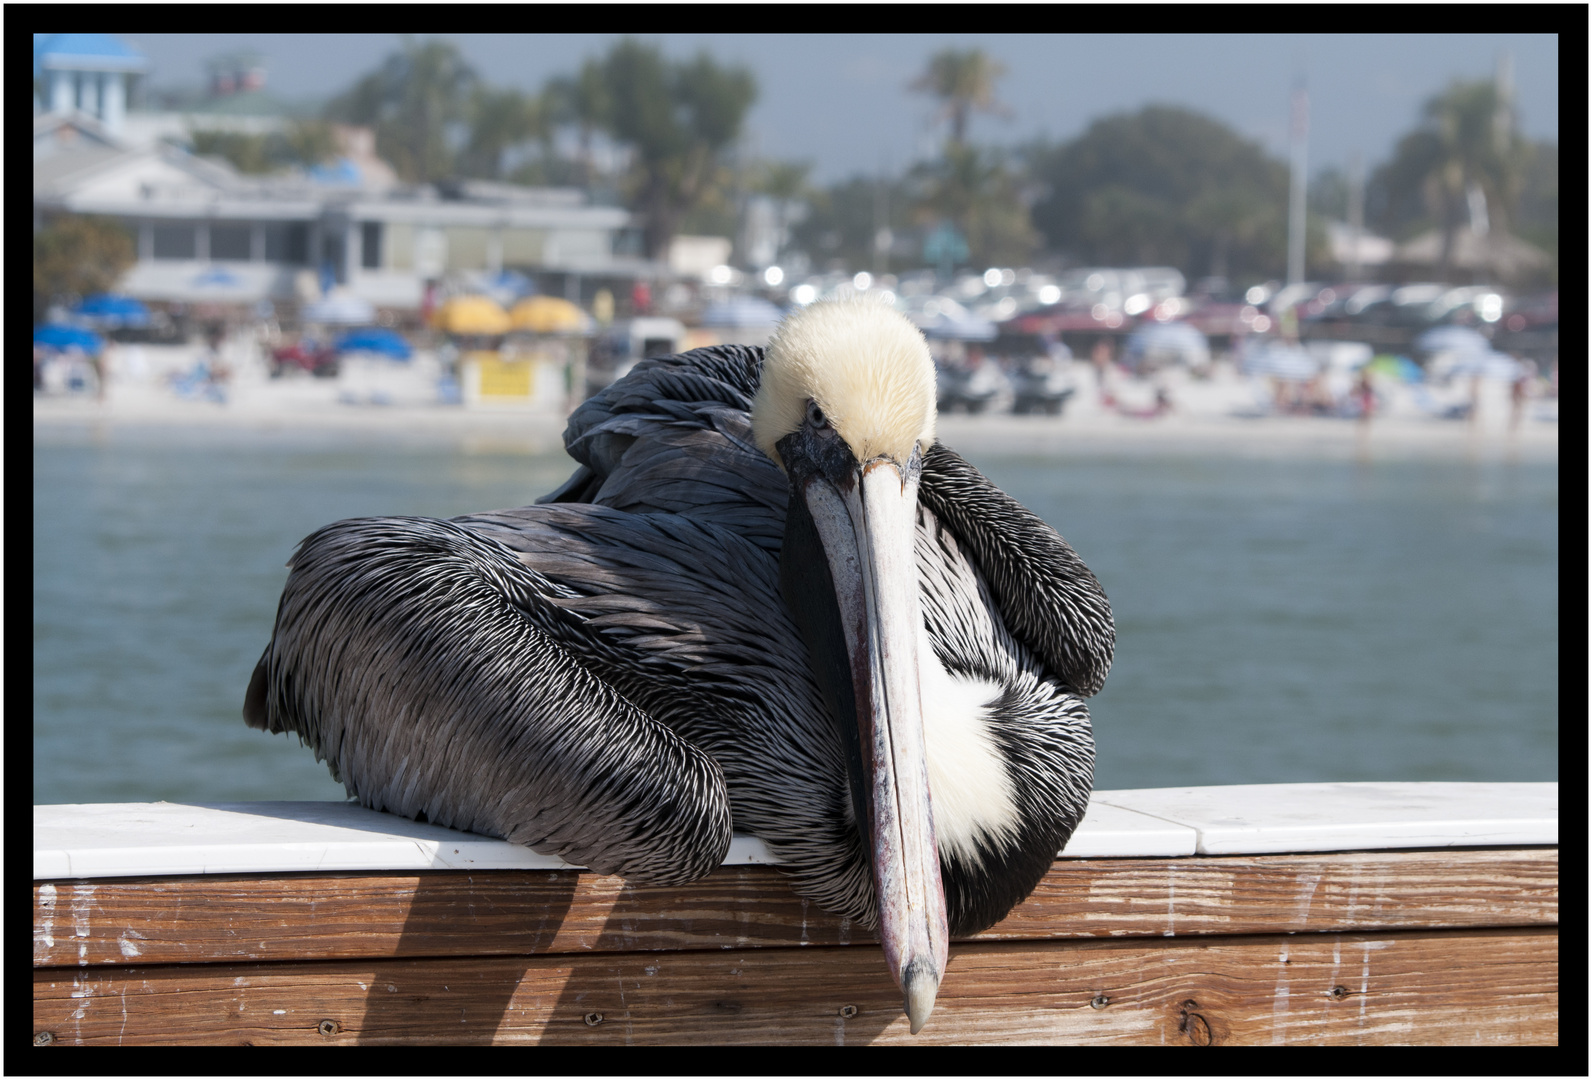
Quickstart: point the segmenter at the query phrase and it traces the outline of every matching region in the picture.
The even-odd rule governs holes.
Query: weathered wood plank
[[[42,969],[35,971],[35,1032],[67,1044],[413,1044],[888,1043],[1295,1044],[1554,1045],[1558,1037],[1557,930],[1519,929],[955,944],[934,1015],[919,1037],[911,1037],[878,948],[761,949],[738,952],[601,953],[535,957]]]
[[[725,867],[695,885],[673,888],[628,887],[621,879],[576,872],[517,871],[197,877],[35,883],[35,966],[457,955],[518,955],[609,950],[710,949],[872,943],[873,935],[796,898],[779,872],[767,867]],[[1558,850],[1541,848],[1058,861],[1030,899],[979,940],[1013,940],[1556,924],[1558,888]]]

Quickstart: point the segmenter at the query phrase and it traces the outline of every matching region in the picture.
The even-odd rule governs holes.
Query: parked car
[[[273,350],[271,354],[270,378],[280,378],[291,370],[301,370],[317,378],[335,378],[339,372],[338,352],[333,348],[310,339],[304,339]]]

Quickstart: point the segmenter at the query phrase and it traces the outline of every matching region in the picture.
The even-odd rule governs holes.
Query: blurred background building
[[[1174,103],[1098,115],[1073,137],[1000,146],[974,137],[984,119],[1007,116],[1004,63],[983,48],[936,48],[907,85],[928,116],[918,155],[898,168],[817,184],[811,163],[760,155],[745,123],[760,91],[754,71],[703,52],[687,60],[628,37],[550,73],[535,91],[490,84],[450,39],[407,40],[327,100],[280,95],[263,52],[233,49],[207,59],[198,85],[159,85],[147,57],[115,35],[36,35],[34,46],[35,319],[65,314],[105,291],[149,305],[181,334],[263,318],[295,334],[335,300],[344,314],[415,333],[445,332],[436,315],[450,297],[478,297],[507,310],[533,294],[575,304],[592,335],[627,319],[674,319],[680,332],[617,335],[593,355],[723,341],[764,341],[786,309],[825,297],[869,293],[896,305],[929,335],[947,373],[1007,387],[989,400],[1049,407],[1057,395],[1024,396],[1025,371],[1077,357],[1142,358],[1129,341],[1137,330],[1175,323],[1204,342],[1187,356],[1242,365],[1255,350],[1316,340],[1351,341],[1424,365],[1423,331],[1458,323],[1493,348],[1547,367],[1557,351],[1557,143],[1522,137],[1508,51],[1490,77],[1436,86],[1385,161],[1324,161],[1310,150],[1311,117],[1334,109],[1300,82],[1276,106],[1290,121],[1289,162],[1219,119]]]

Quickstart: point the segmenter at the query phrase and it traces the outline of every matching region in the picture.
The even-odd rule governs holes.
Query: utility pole
[[[1493,133],[1497,152],[1501,155],[1508,155],[1512,133],[1511,128],[1514,91],[1512,72],[1513,66],[1511,51],[1505,50],[1499,54],[1495,70],[1495,108],[1493,120]]]
[[[874,226],[872,238],[873,260],[873,275],[877,279],[887,272],[889,248],[893,240],[889,232],[888,185],[888,175],[886,166],[882,163],[876,183],[874,196]]]
[[[1350,281],[1360,281],[1362,267],[1360,259],[1363,231],[1364,189],[1364,174],[1362,157],[1358,149],[1352,153],[1349,167],[1347,212],[1351,246],[1350,256],[1346,268],[1347,276]]]
[[[1287,280],[1290,285],[1303,282],[1305,275],[1306,175],[1308,123],[1308,94],[1302,81],[1293,91],[1291,114],[1291,183],[1289,213],[1287,266]]]

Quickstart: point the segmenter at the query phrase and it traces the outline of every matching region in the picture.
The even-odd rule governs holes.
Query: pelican
[[[858,300],[817,303],[788,316],[765,349],[730,345],[647,361],[574,412],[564,442],[579,466],[568,482],[533,506],[446,519],[372,518],[336,522],[307,537],[293,554],[273,633],[245,695],[244,717],[253,728],[297,734],[365,806],[516,842],[637,883],[687,883],[720,865],[734,829],[761,837],[803,897],[877,931],[914,1035],[927,1020],[946,969],[948,940],[990,927],[1033,890],[1084,814],[1093,776],[1093,739],[1084,698],[1101,689],[1115,647],[1112,614],[1101,586],[1063,538],[935,438],[935,371],[922,333],[888,306]]]

